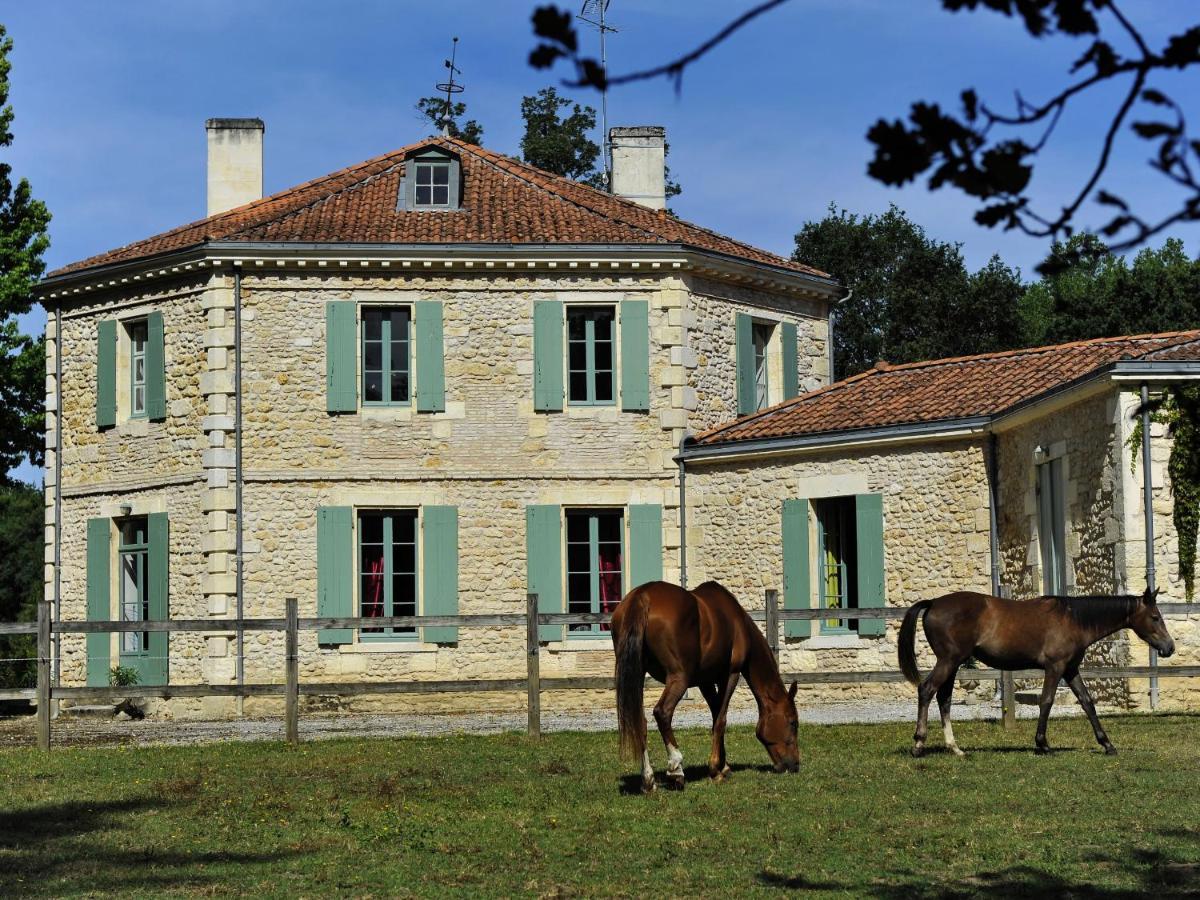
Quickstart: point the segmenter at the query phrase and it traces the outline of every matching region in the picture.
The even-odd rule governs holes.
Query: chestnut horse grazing
[[[938,660],[933,669],[919,685],[918,718],[912,755],[922,755],[927,734],[928,707],[933,696],[937,696],[947,747],[958,756],[964,755],[955,742],[950,720],[951,697],[958,668],[972,656],[989,666],[1004,670],[1039,668],[1045,671],[1035,743],[1038,754],[1050,751],[1046,738],[1047,722],[1060,679],[1065,679],[1088,717],[1098,742],[1109,755],[1117,752],[1097,718],[1094,704],[1078,671],[1085,652],[1094,643],[1128,626],[1164,658],[1174,653],[1174,643],[1156,606],[1157,590],[1142,595],[1045,597],[1020,602],[972,592],[957,592],[914,604],[904,616],[899,637],[899,663],[904,676],[915,685],[920,681],[914,649],[917,619],[924,613],[924,632]]]
[[[796,683],[786,690],[766,639],[732,594],[720,584],[709,581],[690,591],[666,582],[649,582],[628,593],[613,613],[611,624],[616,660],[616,689],[621,755],[642,759],[642,791],[654,791],[655,781],[647,747],[646,720],[643,707],[644,678],[647,673],[666,685],[653,713],[668,753],[667,777],[674,787],[684,787],[683,759],[671,727],[674,710],[688,687],[697,686],[710,707],[713,719],[709,774],[716,781],[724,780],[730,772],[725,755],[724,736],[728,706],[740,676],[744,674],[759,708],[756,736],[763,743],[777,771],[798,771]]]

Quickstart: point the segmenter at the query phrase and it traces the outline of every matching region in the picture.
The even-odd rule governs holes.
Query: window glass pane
[[[448,165],[429,166],[431,167],[434,185],[448,185],[450,168]]]
[[[586,372],[573,373],[570,374],[569,385],[569,399],[574,402],[586,401],[588,399],[587,392],[587,379]]]
[[[363,544],[381,544],[383,540],[383,518],[378,515],[365,515],[360,517],[360,536]]]
[[[378,309],[368,309],[363,311],[363,326],[366,340],[380,340],[382,337],[382,311]]]
[[[144,387],[140,386],[135,386],[133,395],[132,404],[133,412],[140,413],[145,411]]]
[[[567,526],[567,538],[569,542],[587,542],[589,538],[589,533],[588,516],[579,514],[570,514],[566,516]]]
[[[417,615],[416,602],[416,583],[415,576],[411,573],[396,572],[393,577],[393,615],[402,616]]]
[[[432,172],[433,166],[427,163],[423,164],[416,164],[416,183],[419,185],[430,185],[432,182]]]
[[[594,313],[593,317],[595,322],[595,336],[598,341],[603,340],[611,340],[612,334],[612,327],[615,314],[612,310],[599,310]]]
[[[613,380],[611,372],[597,372],[595,380],[595,400],[599,402],[609,402],[613,400]]]
[[[586,316],[582,311],[576,310],[568,311],[568,336],[571,341],[583,341],[586,336]]]
[[[586,371],[586,343],[579,341],[570,341],[568,346],[569,360],[569,369],[573,371]]]
[[[448,186],[435,185],[432,190],[432,205],[444,206],[447,205],[449,201]]]
[[[610,371],[613,369],[613,344],[609,341],[603,341],[597,340],[595,343],[594,356],[596,369]]]
[[[409,313],[407,309],[403,308],[389,310],[388,313],[391,329],[391,334],[390,336],[393,341],[398,340],[406,340],[408,336],[408,331]]]
[[[586,543],[568,543],[567,552],[567,564],[568,572],[588,572],[590,564],[590,552],[589,545]]]
[[[384,400],[382,387],[383,381],[381,372],[368,372],[364,374],[364,399],[369,402],[381,402]]]
[[[364,369],[370,371],[377,371],[382,369],[383,361],[382,354],[383,346],[381,342],[375,341],[367,341],[364,346],[364,358],[363,356]]]
[[[392,341],[390,345],[390,367],[393,372],[408,370],[408,341]]]
[[[620,542],[621,536],[621,526],[622,518],[619,513],[608,513],[597,516],[599,540],[603,542]]]
[[[415,193],[415,200],[417,205],[424,206],[430,206],[432,199],[432,188],[428,186],[423,186],[418,183]]]
[[[409,378],[407,373],[403,372],[393,372],[390,377],[390,401],[394,403],[401,403],[410,401],[409,388]]]

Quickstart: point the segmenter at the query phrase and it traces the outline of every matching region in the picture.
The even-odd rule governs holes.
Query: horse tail
[[[910,683],[917,685],[920,681],[920,674],[917,664],[915,652],[915,641],[917,621],[925,610],[934,602],[930,598],[913,604],[906,613],[900,629],[898,643],[899,665],[904,676]]]
[[[648,597],[644,591],[636,590],[625,601],[628,605],[622,620],[616,648],[616,693],[620,755],[624,758],[639,758],[645,749],[645,722],[643,706],[644,678],[643,646],[648,612]]]

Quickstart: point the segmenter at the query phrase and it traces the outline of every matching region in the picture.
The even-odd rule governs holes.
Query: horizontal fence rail
[[[40,603],[38,622],[0,623],[0,634],[36,634],[38,638],[37,687],[0,690],[0,700],[36,700],[38,707],[38,745],[49,749],[51,702],[59,700],[108,701],[213,697],[283,697],[285,701],[285,735],[290,744],[298,742],[299,697],[430,693],[527,692],[528,734],[540,736],[540,696],[543,691],[615,689],[613,676],[541,677],[539,626],[607,625],[612,617],[606,613],[538,613],[536,594],[528,594],[525,613],[376,617],[298,617],[296,598],[286,599],[286,615],[280,618],[184,619],[153,621],[51,621],[50,603]],[[51,635],[138,632],[232,633],[236,631],[281,632],[285,635],[285,680],[281,683],[138,685],[98,687],[51,686]],[[421,681],[299,682],[299,632],[329,628],[356,629],[392,627],[523,627],[526,637],[526,678]],[[778,657],[780,622],[829,619],[835,613],[840,620],[902,620],[907,608],[837,609],[779,609],[777,591],[767,590],[763,609],[747,612],[753,621],[766,624],[767,643]],[[802,671],[782,674],[784,681],[805,685],[903,682],[905,677],[896,670],[852,670],[844,671]],[[1200,677],[1200,666],[1172,665],[1085,667],[1080,673],[1087,678],[1131,678]],[[997,681],[1044,677],[1041,669],[1012,671],[968,668],[958,671],[958,682]],[[1167,615],[1200,615],[1200,606],[1186,603],[1161,603],[1158,610]]]

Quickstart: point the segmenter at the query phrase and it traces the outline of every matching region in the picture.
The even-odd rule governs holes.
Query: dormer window
[[[430,147],[412,153],[406,160],[406,170],[400,208],[412,210],[457,210],[460,205],[461,164],[458,157],[438,147]]]

